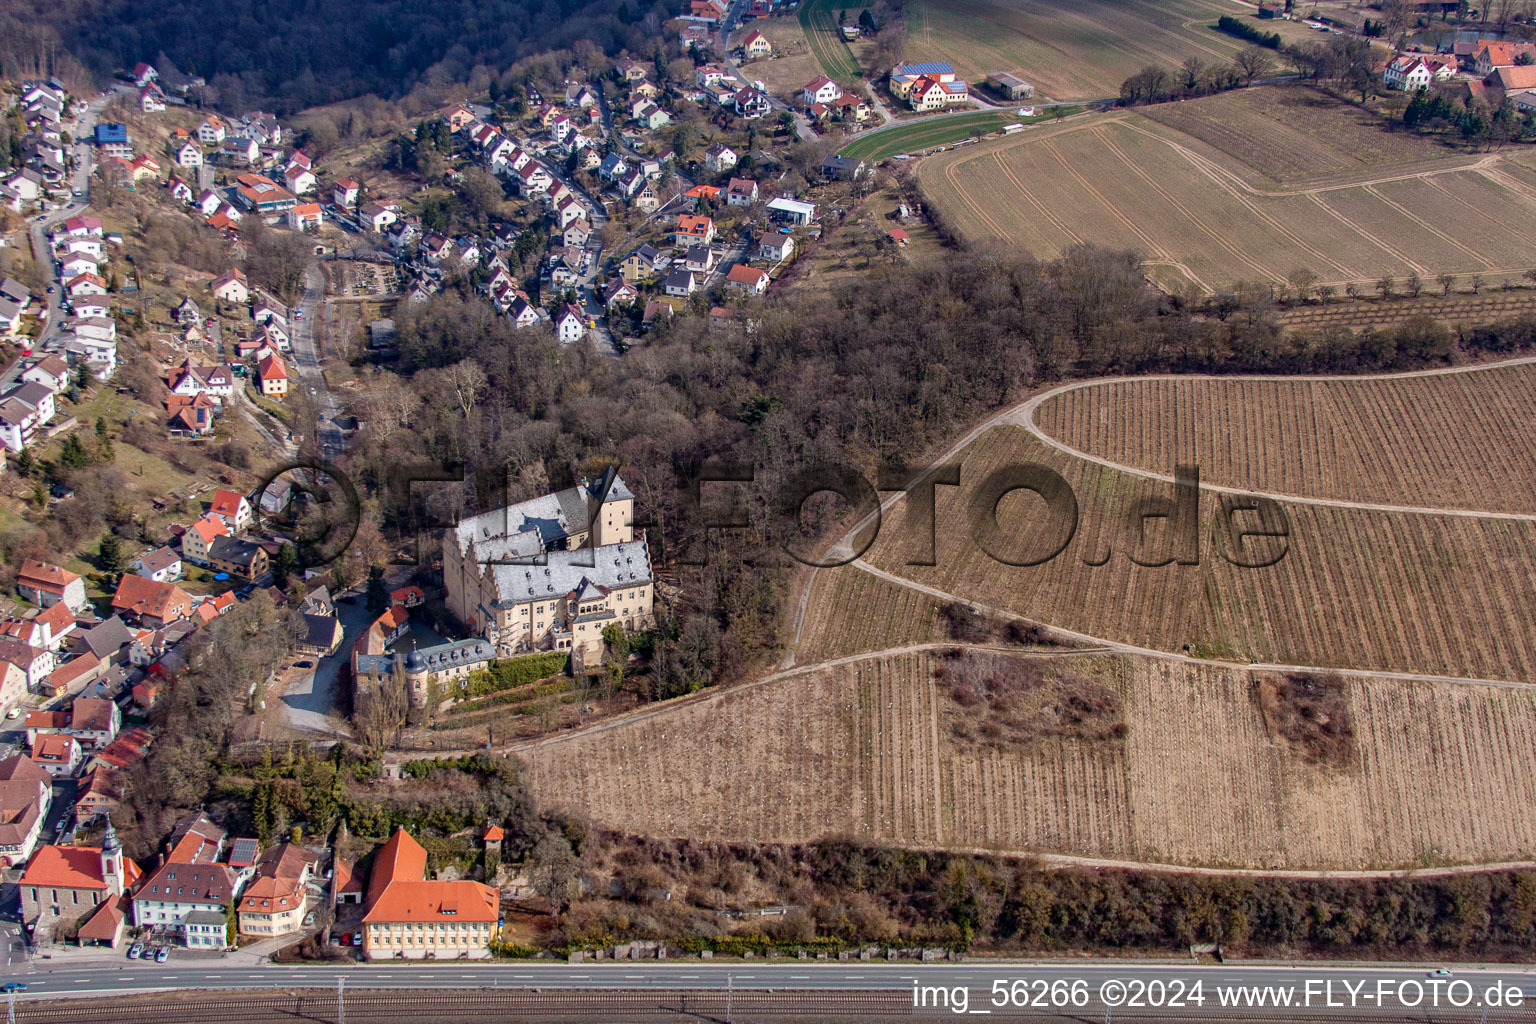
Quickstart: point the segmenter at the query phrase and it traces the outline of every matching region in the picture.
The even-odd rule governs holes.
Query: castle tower
[[[125,876],[123,854],[112,823],[108,817],[100,851],[101,876],[112,897],[122,896],[125,888]]]
[[[405,657],[404,666],[409,704],[412,712],[420,712],[426,710],[429,691],[429,672],[424,658],[420,651],[413,649]]]

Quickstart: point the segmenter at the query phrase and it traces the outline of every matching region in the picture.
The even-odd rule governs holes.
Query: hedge
[[[1282,37],[1277,33],[1266,33],[1232,16],[1222,15],[1214,27],[1217,30],[1262,46],[1278,50],[1282,44]]]
[[[564,673],[569,663],[569,653],[554,651],[493,661],[485,669],[472,673],[456,697],[463,700],[518,687]]]

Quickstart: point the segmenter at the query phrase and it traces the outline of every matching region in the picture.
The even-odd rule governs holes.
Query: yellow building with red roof
[[[375,854],[365,901],[363,952],[368,959],[410,958],[482,958],[490,956],[490,944],[496,936],[500,912],[499,892],[490,886],[468,880],[442,881],[425,879],[426,852],[402,827]]]

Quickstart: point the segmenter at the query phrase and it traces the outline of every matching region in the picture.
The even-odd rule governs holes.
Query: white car
[[[1445,968],[1439,968],[1428,972],[1428,977],[1451,977],[1453,974],[1452,970]]]

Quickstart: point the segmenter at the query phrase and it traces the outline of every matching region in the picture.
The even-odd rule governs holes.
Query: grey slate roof
[[[85,648],[99,658],[106,659],[116,655],[123,646],[132,642],[134,635],[119,616],[115,615],[81,634],[81,641]]]
[[[531,600],[564,596],[580,587],[584,580],[609,589],[647,584],[653,579],[646,545],[642,540],[593,548],[548,552],[546,565],[495,564],[491,566],[500,605],[507,606]]]

